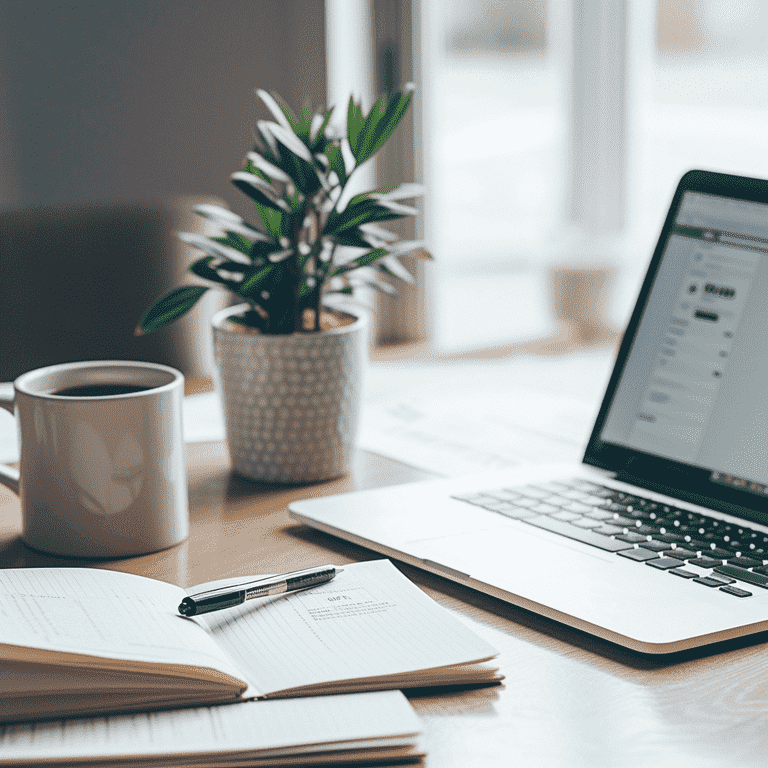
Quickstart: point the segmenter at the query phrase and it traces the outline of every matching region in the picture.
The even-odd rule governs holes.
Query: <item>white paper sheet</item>
[[[238,679],[242,679],[218,646],[195,624],[179,616],[176,609],[186,592],[179,587],[129,574],[98,569],[70,568],[24,568],[0,570],[0,643],[108,658],[206,666],[212,665]]]
[[[371,365],[359,439],[359,447],[440,475],[451,476],[506,468],[527,462],[568,462],[581,460],[613,363],[612,355],[600,352],[557,358],[518,357],[507,360],[426,365],[382,363]]]
[[[369,746],[402,743],[404,737],[411,737],[420,730],[418,718],[400,691],[390,691],[327,697],[269,701],[254,701],[221,706],[94,718],[84,718],[0,727],[0,765],[26,760],[44,764],[110,757],[174,755],[217,755],[221,758],[238,755],[292,754],[312,744],[318,750]]]

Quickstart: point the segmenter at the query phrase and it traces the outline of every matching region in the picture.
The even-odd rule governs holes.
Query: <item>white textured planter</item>
[[[219,311],[212,319],[218,391],[222,401],[230,459],[235,472],[255,480],[288,483],[308,483],[337,477],[347,472],[358,428],[363,370],[367,354],[367,317],[359,317],[351,324],[330,331],[273,335],[233,330],[228,318],[249,308],[244,304]]]

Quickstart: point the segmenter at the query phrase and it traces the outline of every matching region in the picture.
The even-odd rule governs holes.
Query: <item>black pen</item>
[[[195,593],[184,598],[178,608],[179,613],[185,616],[190,616],[219,610],[239,605],[246,601],[254,598],[280,594],[305,589],[328,582],[344,569],[330,564],[275,576],[272,576],[219,588]]]

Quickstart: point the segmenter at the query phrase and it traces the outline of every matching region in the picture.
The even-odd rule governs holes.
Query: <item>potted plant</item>
[[[190,266],[190,272],[237,295],[243,302],[216,314],[212,320],[218,389],[222,398],[229,449],[234,471],[259,481],[308,482],[336,477],[346,472],[357,428],[362,370],[367,349],[367,317],[343,302],[360,286],[388,293],[395,292],[388,278],[413,279],[397,258],[406,254],[430,257],[417,241],[402,241],[379,223],[416,215],[417,209],[402,202],[422,194],[419,185],[407,184],[352,195],[349,184],[356,171],[385,144],[408,108],[412,93],[407,89],[379,98],[367,114],[353,97],[349,101],[344,134],[332,126],[333,108],[315,115],[306,107],[297,117],[280,97],[257,90],[275,120],[257,123],[258,144],[247,156],[244,169],[231,175],[231,182],[252,200],[260,224],[255,227],[231,211],[212,205],[198,205],[194,211],[222,226],[222,236],[210,238],[183,232],[178,237],[206,254]],[[189,285],[171,290],[148,309],[135,331],[139,334],[155,331],[185,314],[211,286]]]

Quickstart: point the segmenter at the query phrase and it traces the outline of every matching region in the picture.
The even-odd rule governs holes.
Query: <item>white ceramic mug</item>
[[[0,396],[0,406],[17,414],[21,453],[20,471],[0,464],[0,482],[19,494],[22,505],[22,538],[29,547],[55,554],[79,557],[121,557],[161,550],[183,541],[188,535],[188,503],[185,456],[182,427],[183,375],[173,368],[152,363],[119,361],[98,361],[61,364],[31,371],[15,379],[13,395]],[[123,393],[114,394],[116,385]]]

